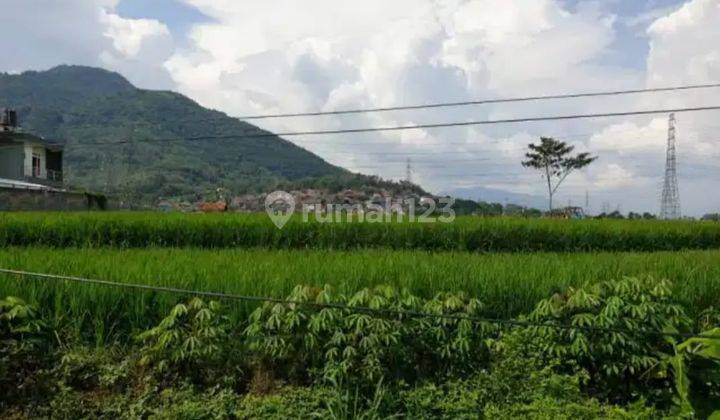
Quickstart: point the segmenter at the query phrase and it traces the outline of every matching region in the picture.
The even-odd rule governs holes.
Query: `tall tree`
[[[547,137],[541,137],[539,144],[528,144],[529,151],[525,155],[528,160],[522,161],[522,166],[536,169],[542,171],[547,183],[549,203],[549,210],[553,209],[553,197],[559,187],[562,183],[572,171],[586,167],[598,158],[586,153],[580,153],[574,156],[571,155],[575,147],[556,139]]]

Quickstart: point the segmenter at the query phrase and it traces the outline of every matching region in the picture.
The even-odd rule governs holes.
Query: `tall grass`
[[[429,224],[401,222],[383,223],[363,223],[357,222],[335,223],[304,222],[298,217],[294,218],[281,230],[277,229],[265,214],[225,214],[219,215],[139,213],[0,213],[0,246],[35,246],[64,247],[109,246],[126,248],[155,246],[162,247],[245,248],[262,247],[276,249],[331,249],[342,250],[372,248],[409,249],[441,251],[508,252],[661,251],[720,248],[720,224],[711,222],[686,222],[591,220],[581,221],[462,217],[450,224],[438,223]]]
[[[692,314],[720,302],[720,251],[692,251],[671,253],[483,254],[478,253],[368,250],[349,252],[322,250],[237,250],[167,249],[77,249],[11,248],[0,250],[0,267],[156,285],[261,296],[285,297],[298,284],[318,285],[331,284],[341,292],[350,293],[364,287],[386,284],[407,288],[416,294],[428,297],[442,291],[463,291],[486,303],[486,315],[505,318],[529,312],[539,300],[568,287],[631,275],[672,279],[678,297]],[[58,323],[69,324],[99,340],[153,324],[183,297],[164,293],[131,291],[103,286],[83,285],[62,281],[26,279],[0,274],[0,297],[14,295],[35,303]],[[238,319],[244,319],[255,305],[231,302],[229,311]]]

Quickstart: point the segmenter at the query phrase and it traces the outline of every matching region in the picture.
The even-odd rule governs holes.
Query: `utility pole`
[[[124,146],[125,162],[125,169],[123,178],[121,191],[122,193],[122,202],[121,204],[128,208],[132,208],[132,196],[133,198],[131,181],[130,181],[132,173],[132,163],[134,151],[134,143],[129,143]]]
[[[104,190],[105,194],[109,194],[111,191],[111,189],[115,187],[115,175],[113,169],[113,162],[111,162],[110,152],[106,149],[104,156],[105,173],[106,177]]]
[[[681,218],[679,190],[677,178],[676,134],[676,122],[674,113],[671,113],[669,117],[667,147],[665,173],[661,201],[660,218],[670,220]]]
[[[607,214],[610,212],[610,203],[606,201],[602,203],[602,213]]]

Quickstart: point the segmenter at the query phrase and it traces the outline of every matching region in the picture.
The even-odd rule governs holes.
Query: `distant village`
[[[312,189],[287,191],[294,199],[297,212],[304,207],[314,212],[322,211],[327,204],[352,206],[354,210],[366,211],[373,206],[379,206],[383,207],[389,204],[398,209],[400,213],[407,212],[408,202],[412,202],[420,205],[423,199],[436,199],[440,197],[428,196],[422,196],[410,193],[399,194],[383,189],[372,193],[348,189],[338,192],[331,192],[326,190]],[[161,200],[157,207],[163,211],[202,212],[220,212],[224,211],[239,212],[262,212],[266,210],[265,203],[268,193],[254,194],[244,194],[226,199],[222,191],[218,191],[218,201],[210,202],[179,202],[168,200]]]

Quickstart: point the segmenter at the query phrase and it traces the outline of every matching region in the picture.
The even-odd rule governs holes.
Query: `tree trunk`
[[[549,211],[552,211],[553,199],[553,191],[551,182],[550,177],[550,173],[548,165],[546,163],[545,169],[548,188],[549,202]]]

